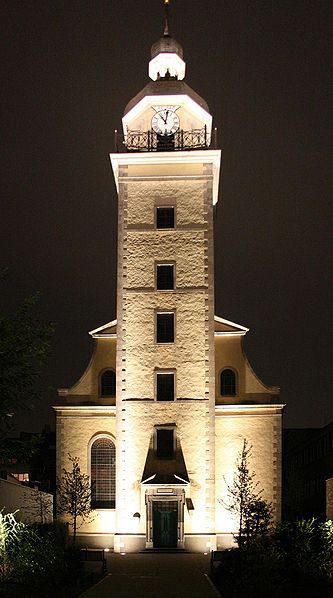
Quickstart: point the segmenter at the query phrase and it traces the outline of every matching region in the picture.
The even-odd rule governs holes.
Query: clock
[[[156,111],[156,112],[152,119],[152,128],[157,134],[162,135],[166,135],[168,136],[174,134],[179,128],[180,123],[179,118],[173,109],[169,107],[165,107]]]

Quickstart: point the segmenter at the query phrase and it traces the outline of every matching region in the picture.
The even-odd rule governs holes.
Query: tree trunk
[[[73,520],[73,545],[75,545],[76,541],[76,528],[77,520],[77,516],[75,513]]]

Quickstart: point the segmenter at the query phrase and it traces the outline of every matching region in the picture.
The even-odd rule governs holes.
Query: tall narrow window
[[[157,458],[162,459],[169,460],[174,458],[174,430],[161,428],[162,429],[157,429]]]
[[[109,369],[103,372],[101,376],[100,385],[100,395],[103,397],[114,397],[116,394],[116,376],[114,370]]]
[[[115,446],[111,439],[103,437],[95,440],[91,447],[91,473],[92,495],[92,508],[115,508],[115,489],[116,459],[116,451]]]
[[[156,314],[156,343],[174,343],[174,313],[165,312],[161,312]]]
[[[230,369],[224,369],[221,373],[221,381],[220,379],[221,384],[220,389],[222,397],[223,396],[235,396],[236,394],[236,376],[234,371]]]
[[[156,264],[156,290],[170,290],[174,289],[174,264]]]
[[[174,228],[174,221],[175,223],[174,214],[174,207],[157,207],[156,210],[156,228],[159,229],[170,229]]]
[[[156,401],[174,401],[174,395],[175,377],[174,373],[160,372],[156,372]]]

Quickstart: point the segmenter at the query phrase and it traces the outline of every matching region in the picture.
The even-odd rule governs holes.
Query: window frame
[[[162,403],[171,402],[175,402],[176,398],[176,370],[174,369],[159,369],[155,370],[154,399],[157,402]],[[157,398],[158,388],[157,382],[158,376],[162,376],[160,375],[173,375],[173,399],[159,399]]]
[[[155,344],[160,345],[171,345],[175,344],[176,340],[176,310],[161,310],[159,309],[155,311]],[[171,341],[158,341],[158,315],[166,315],[168,314],[173,315],[173,340]]]
[[[156,231],[157,230],[174,230],[176,227],[176,212],[175,205],[173,204],[164,204],[166,205],[156,204],[155,207],[154,222]],[[163,227],[159,227],[157,224],[157,217],[158,209],[172,209],[173,211],[173,226]]]
[[[105,368],[99,372],[99,386],[98,390],[99,394],[99,398],[116,398],[116,371],[115,369],[111,367],[106,367],[108,368]],[[113,372],[114,376],[114,394],[103,394],[102,389],[102,381],[103,375],[107,372]]]
[[[155,449],[156,458],[160,460],[167,461],[174,460],[176,457],[175,452],[176,454],[176,429],[175,425],[159,425],[155,427],[154,442],[154,451]],[[172,432],[172,457],[159,457],[158,454],[158,432],[161,431],[168,431]]]
[[[94,506],[93,501],[93,491],[91,494],[91,506],[92,510],[99,510],[97,511],[106,510],[108,511],[116,509],[116,491],[117,483],[116,485],[117,463],[116,465],[117,454],[116,441],[114,436],[110,434],[105,433],[101,433],[93,436],[90,440],[88,444],[88,457],[87,461],[88,465],[88,471],[92,489],[92,448],[94,444],[97,440],[105,439],[111,441],[114,447],[114,490],[113,488],[114,500],[109,501],[110,503],[113,502],[113,506]]]
[[[219,375],[219,395],[222,397],[233,397],[238,396],[238,373],[234,368],[230,366],[226,366],[221,369]],[[222,373],[226,371],[230,371],[232,372],[234,376],[235,392],[233,393],[223,394],[222,391]]]
[[[155,290],[161,292],[169,292],[173,290],[175,290],[176,282],[176,263],[173,261],[155,261]],[[172,267],[173,275],[172,287],[171,288],[163,289],[158,288],[158,268],[163,266],[167,266]]]

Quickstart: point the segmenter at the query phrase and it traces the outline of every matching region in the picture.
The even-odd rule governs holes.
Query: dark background
[[[281,386],[281,401],[287,403],[285,426],[321,426],[333,420],[330,293],[332,237],[329,83],[331,79],[331,1],[283,0],[172,0],[171,30],[184,49],[188,83],[207,101],[219,132],[219,142],[224,152],[215,237],[216,314],[251,328],[245,340],[246,353],[257,374],[267,383]],[[52,417],[49,405],[57,402],[55,388],[70,386],[81,375],[91,356],[92,342],[86,332],[115,318],[116,252],[116,194],[108,154],[113,148],[113,130],[120,127],[124,105],[146,84],[150,45],[161,36],[163,24],[162,0],[1,1],[2,72],[2,154],[1,264],[10,268],[6,283],[2,284],[1,309],[8,312],[27,296],[41,290],[40,316],[57,324],[53,351],[46,374],[44,399],[35,413],[18,421],[19,426],[35,430]]]

